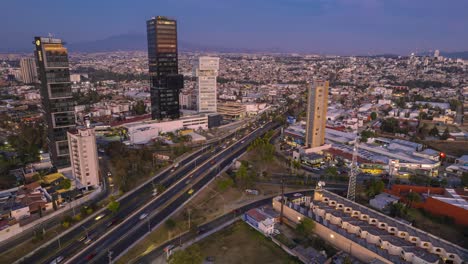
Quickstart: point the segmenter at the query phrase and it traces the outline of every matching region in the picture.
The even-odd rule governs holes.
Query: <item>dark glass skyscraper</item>
[[[68,130],[75,127],[76,121],[74,109],[75,103],[72,97],[69,68],[68,53],[61,40],[47,37],[35,37],[34,44],[36,48],[35,53],[36,59],[37,71],[40,82],[40,90],[44,117],[47,124],[47,138],[51,160],[54,166],[58,168],[70,167],[70,161],[67,134]]]
[[[179,118],[179,92],[183,87],[183,76],[178,73],[178,58],[177,35],[177,21],[165,17],[157,16],[147,21],[147,32],[148,50],[149,68],[151,95],[151,105],[152,119],[174,119]]]

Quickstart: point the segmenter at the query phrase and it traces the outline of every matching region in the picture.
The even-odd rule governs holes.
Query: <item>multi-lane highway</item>
[[[123,220],[134,211],[155,198],[152,196],[153,190],[153,186],[152,182],[148,182],[140,186],[134,191],[126,195],[119,200],[121,208],[117,214],[113,215],[107,210],[102,211],[103,217],[97,221],[93,218],[87,219],[80,223],[78,228],[74,228],[60,237],[60,243],[56,240],[37,250],[32,254],[17,261],[17,263],[49,263],[56,258],[50,256],[53,252],[57,252],[54,256],[68,255],[72,255],[85,246],[83,241],[76,241],[87,235],[91,240],[95,240],[114,226]],[[154,183],[162,184],[166,188],[170,187],[173,183],[185,176],[199,164],[204,162],[215,153],[221,151],[222,147],[214,144],[212,149],[205,147],[193,153],[179,162],[179,166],[175,172],[168,168],[162,172],[153,179]]]
[[[115,257],[143,236],[173,213],[218,174],[219,170],[227,166],[246,149],[251,141],[274,127],[274,124],[268,124],[263,127],[258,129],[232,145],[222,150],[216,149],[212,154],[214,156],[199,165],[195,170],[182,179],[181,179],[170,188],[135,213],[127,215],[123,222],[114,227],[96,241],[72,257],[74,251],[62,251],[60,256],[66,257],[67,263],[105,263],[109,261],[109,251]],[[148,216],[141,218],[143,214],[148,214]],[[190,195],[188,189],[192,190]]]

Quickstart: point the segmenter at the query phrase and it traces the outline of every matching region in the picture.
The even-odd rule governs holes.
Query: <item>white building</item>
[[[157,120],[142,122],[133,123],[122,125],[127,129],[131,145],[132,144],[144,144],[159,136],[161,132],[162,133],[173,132],[177,130],[186,128],[191,129],[208,129],[208,115],[197,115],[193,116],[182,117],[176,120],[166,121],[162,122]]]
[[[197,80],[198,100],[198,110],[200,113],[207,112],[216,112],[217,108],[217,78],[219,67],[219,58],[214,57],[200,56],[194,67],[195,75],[199,79]]]
[[[91,186],[97,187],[99,184],[99,171],[97,150],[95,133],[94,128],[89,128],[89,125],[88,128],[83,128],[68,132],[68,140],[70,155],[73,176],[82,186],[87,188]]]
[[[34,58],[23,58],[20,60],[21,78],[24,83],[33,83],[37,81],[37,72],[35,60]]]

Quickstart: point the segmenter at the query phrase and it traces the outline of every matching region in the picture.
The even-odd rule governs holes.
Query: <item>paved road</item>
[[[144,220],[140,220],[141,213],[130,216],[119,227],[112,230],[90,247],[76,255],[68,263],[104,263],[108,262],[108,251],[112,251],[114,257],[131,245],[141,237],[145,235],[152,228],[164,221],[165,218],[173,213],[218,174],[219,170],[231,164],[234,159],[244,152],[251,141],[274,127],[274,124],[269,124],[248,135],[245,139],[235,143],[221,152],[215,151],[220,154],[210,159],[210,161],[197,168],[191,175],[191,181],[196,183],[190,183],[193,194],[191,195],[185,191],[181,193],[187,186],[186,179],[175,184],[174,187],[164,192],[155,200],[146,205],[142,211],[149,214]],[[64,257],[70,256],[69,252],[62,252]],[[161,208],[167,201],[171,201],[166,207]],[[86,258],[90,256],[94,256],[90,261]]]

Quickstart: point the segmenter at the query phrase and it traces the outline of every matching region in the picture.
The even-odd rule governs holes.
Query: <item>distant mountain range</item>
[[[99,40],[87,42],[73,43],[69,43],[68,47],[70,51],[81,52],[92,52],[115,51],[131,51],[136,50],[147,51],[147,38],[145,34],[135,33],[129,33],[127,34],[118,35]],[[179,51],[190,52],[250,52],[262,52],[259,50],[236,48],[231,48],[209,45],[196,44],[182,40],[179,40]]]
[[[142,33],[128,33],[126,34],[116,35],[99,40],[83,42],[78,42],[74,43],[68,42],[66,47],[72,52],[94,52],[129,51],[134,51],[136,50],[147,51],[147,41],[146,34]],[[179,40],[179,51],[188,52],[212,52],[235,53],[292,53],[278,48],[253,49],[245,48],[236,48],[211,45],[197,44],[189,42],[183,40]],[[445,57],[452,58],[457,58],[468,59],[468,51],[458,52],[447,52],[441,51],[440,54]],[[14,49],[5,48],[0,47],[0,52],[6,53],[13,52],[19,52],[32,53],[33,47],[26,46],[24,47],[18,47]],[[371,57],[394,57],[399,56],[392,54],[384,54],[380,55],[375,55]],[[420,52],[418,55],[429,56],[433,56],[433,52]]]

